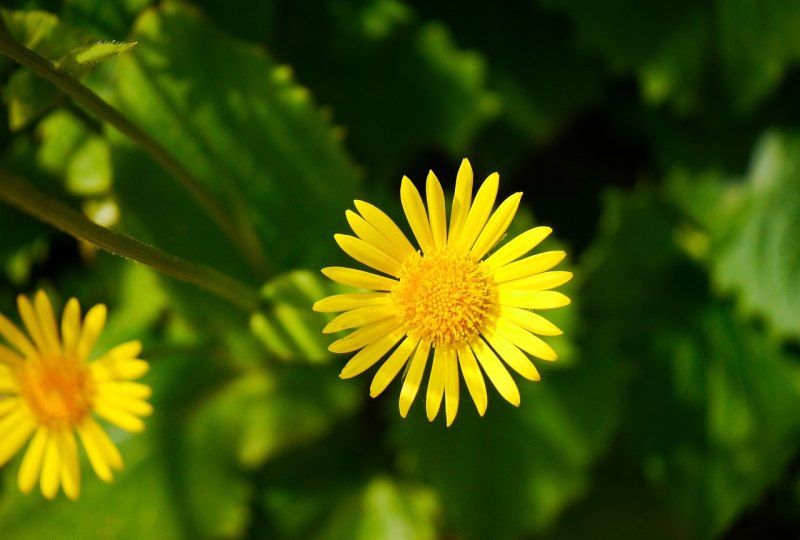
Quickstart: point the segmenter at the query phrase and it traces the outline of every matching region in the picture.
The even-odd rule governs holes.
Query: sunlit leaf
[[[244,228],[256,231],[254,240],[266,250],[266,264],[274,270],[289,266],[321,266],[334,246],[318,240],[328,236],[342,218],[340,212],[355,196],[354,169],[306,90],[291,80],[260,48],[226,37],[191,9],[182,4],[166,3],[141,15],[129,40],[139,42],[134,54],[120,56],[116,100],[120,107],[173,154]],[[120,145],[114,160],[120,171],[120,196],[131,220],[131,230],[166,249],[180,249],[185,257],[230,270],[243,258],[254,257],[256,270],[263,274],[265,263],[252,248],[236,255],[224,254],[232,241],[212,232],[209,218],[190,218],[209,234],[180,225],[182,209],[195,206],[188,194],[174,187],[174,181],[156,169],[140,152]]]
[[[308,271],[295,271],[278,277],[266,284],[261,291],[265,308],[252,316],[250,323],[252,331],[269,352],[282,359],[318,362],[329,359],[331,355],[327,350],[327,346],[331,341],[330,337],[321,333],[324,325],[332,319],[331,315],[313,312],[310,307],[317,301],[333,293],[333,289],[329,281],[319,274]]]

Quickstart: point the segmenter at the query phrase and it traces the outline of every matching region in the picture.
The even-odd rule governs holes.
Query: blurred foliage
[[[21,495],[15,487],[19,457],[0,472],[0,535],[3,539],[76,538],[498,539],[545,538],[788,538],[800,536],[800,164],[800,8],[796,2],[723,1],[541,0],[487,4],[411,0],[293,1],[8,0],[1,12],[9,33],[102,96],[162,145],[235,220],[238,242],[147,152],[31,72],[0,56],[0,168],[14,172],[93,219],[170,253],[230,274],[260,291],[258,311],[244,314],[204,292],[89,248],[5,206],[0,207],[0,311],[13,316],[15,294],[45,287],[61,306],[69,296],[110,305],[111,316],[99,350],[129,338],[143,340],[156,412],[143,436],[111,431],[127,466],[110,486],[92,476],[84,459],[84,490],[78,503]],[[572,306],[553,315],[566,335],[551,340],[563,360],[543,367],[541,383],[520,382],[522,405],[515,409],[492,392],[484,419],[465,402],[453,427],[427,423],[418,402],[404,421],[397,413],[398,382],[376,401],[368,398],[367,379],[338,380],[342,358],[331,358],[320,330],[331,317],[310,312],[313,301],[336,290],[316,270],[346,261],[331,236],[346,229],[345,210],[357,198],[375,202],[401,223],[397,193],[402,173],[419,182],[430,167],[450,186],[463,156],[469,156],[479,177],[499,169],[504,193],[526,192],[516,228],[545,222],[556,230],[552,244],[570,252]]]

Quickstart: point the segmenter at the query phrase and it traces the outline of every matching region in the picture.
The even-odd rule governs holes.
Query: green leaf
[[[790,412],[800,406],[800,373],[795,358],[781,350],[781,344],[735,315],[729,306],[714,299],[702,267],[688,257],[679,244],[679,215],[663,193],[646,187],[627,194],[615,193],[609,196],[600,239],[587,255],[584,298],[587,334],[596,354],[616,356],[629,373],[628,407],[618,438],[617,463],[637,467],[644,473],[644,482],[626,497],[652,502],[647,510],[662,521],[687,524],[683,537],[713,538],[731,524],[740,511],[755,503],[777,480],[800,442],[800,424]],[[625,527],[610,535],[619,538]],[[698,209],[703,208],[703,201],[695,201]]]
[[[346,135],[345,141],[359,162],[364,164],[371,179],[398,181],[400,166],[432,147],[461,158],[480,128],[500,112],[498,100],[488,89],[486,61],[478,52],[460,48],[448,28],[436,22],[424,22],[405,3],[394,0],[376,0],[354,3],[305,1],[286,3],[269,21],[269,28],[263,32],[272,51],[295,68],[299,78],[312,87],[322,103],[331,106],[335,120],[342,124]],[[294,30],[299,27],[313,29],[300,35]]]
[[[397,391],[385,398],[393,420],[394,439],[403,458],[404,472],[420,478],[434,487],[440,496],[448,521],[467,538],[517,538],[524,533],[544,530],[566,506],[588,488],[589,468],[608,442],[617,412],[617,382],[609,370],[607,360],[592,354],[592,359],[576,363],[569,369],[543,371],[541,382],[519,381],[522,402],[518,410],[490,390],[489,406],[484,419],[478,416],[463,386],[459,416],[449,429],[439,422],[429,425],[421,408],[425,402],[419,396],[406,421],[397,414]]]
[[[0,504],[0,525],[5,536],[21,540],[33,540],[64,535],[67,530],[71,536],[101,540],[130,540],[147,537],[157,537],[167,540],[184,538],[179,514],[175,510],[175,497],[164,481],[168,465],[152,451],[152,442],[144,435],[122,441],[117,435],[116,439],[126,465],[125,470],[116,476],[113,484],[107,485],[95,477],[88,463],[84,460],[81,466],[83,478],[81,497],[77,502],[69,501],[62,495],[55,501],[47,501],[38,492],[27,496],[19,493],[15,482],[20,459],[16,459],[4,475],[2,504]],[[34,514],[39,518],[30,519]]]
[[[316,313],[311,310],[311,306],[317,301],[334,293],[336,289],[325,279],[313,272],[300,270],[278,276],[263,287],[261,292],[266,304],[265,308],[251,317],[250,325],[254,334],[271,354],[285,360],[302,360],[314,362],[328,360],[331,356],[326,347],[331,341],[331,337],[322,333],[322,329],[333,318],[328,314]]]
[[[743,180],[726,184],[720,176],[707,175],[698,181],[688,176],[675,176],[670,184],[673,195],[709,237],[710,252],[708,258],[713,270],[715,282],[722,291],[735,293],[745,310],[763,317],[778,334],[796,339],[800,337],[800,314],[796,308],[800,299],[800,288],[796,278],[800,271],[800,245],[796,240],[800,234],[800,138],[774,133],[763,137],[754,152],[750,169]]]
[[[66,173],[66,186],[69,192],[83,197],[101,195],[109,192],[112,187],[112,176],[110,150],[107,140],[97,136],[91,136],[81,145],[71,157]]]
[[[41,11],[17,11],[3,10],[3,14],[12,36],[29,48],[46,58],[54,59],[63,55],[76,45],[88,39],[88,35],[84,32],[60,21],[55,15]],[[4,96],[9,108],[9,124],[13,132],[17,131],[58,105],[63,99],[63,95],[53,86],[26,69],[17,69],[11,76]]]
[[[135,54],[119,57],[116,102],[129,117],[162,143],[246,228],[252,226],[273,270],[301,266],[318,266],[327,260],[335,245],[324,241],[342,220],[340,211],[355,197],[355,170],[312,101],[307,90],[291,81],[259,48],[223,36],[193,10],[182,4],[167,2],[140,15],[130,40],[139,42]],[[128,217],[135,235],[169,249],[181,249],[185,257],[228,269],[241,276],[241,256],[230,254],[225,239],[210,231],[208,219],[197,216],[192,203],[138,151],[119,143],[112,152],[118,181],[124,223]]]
[[[94,65],[124,53],[132,51],[137,43],[99,42],[85,45],[74,48],[55,62],[56,67],[68,72],[74,76],[84,73],[93,67]]]
[[[352,411],[357,401],[354,392],[339,383],[330,369],[323,372],[281,368],[275,370],[246,372],[232,379],[197,408],[194,417],[185,428],[175,456],[178,460],[175,478],[182,493],[196,534],[206,538],[233,537],[241,535],[249,520],[249,504],[252,488],[246,474],[269,460],[298,446],[309,444],[327,432],[335,422]]]
[[[437,536],[434,521],[437,507],[434,495],[430,491],[419,487],[403,485],[385,477],[377,477],[364,487],[362,491],[341,501],[317,538],[348,540],[370,540],[380,538],[405,538],[421,540],[434,540]]]

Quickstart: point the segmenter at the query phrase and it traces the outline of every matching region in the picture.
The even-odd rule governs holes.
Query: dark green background
[[[15,318],[14,295],[44,287],[59,306],[70,296],[110,305],[110,323],[98,349],[135,337],[144,341],[156,411],[142,436],[113,431],[127,469],[108,487],[83,463],[84,490],[78,503],[17,493],[18,458],[0,472],[0,537],[4,539],[85,538],[489,539],[786,538],[800,536],[800,48],[800,3],[751,0],[542,0],[498,3],[380,0],[150,2],[146,0],[9,1],[3,15],[14,36],[54,61],[78,46],[98,41],[139,42],[133,50],[75,73],[177,157],[219,201],[247,224],[264,254],[239,252],[195,201],[141,149],[10,60],[0,57],[0,165],[76,208],[112,200],[120,211],[117,229],[181,257],[217,268],[262,290],[264,310],[246,315],[203,292],[121,259],[79,250],[77,242],[5,207],[0,208],[0,311]],[[549,314],[567,333],[550,341],[562,357],[555,365],[539,363],[542,382],[519,381],[523,404],[516,410],[491,390],[486,418],[479,418],[465,394],[454,427],[425,421],[421,395],[405,421],[397,414],[398,381],[376,400],[368,398],[369,375],[342,382],[336,376],[345,359],[325,353],[324,318],[310,312],[312,302],[333,290],[317,269],[346,262],[331,236],[347,229],[344,212],[356,197],[373,202],[402,222],[398,193],[403,173],[420,185],[431,167],[450,192],[461,158],[469,157],[479,179],[499,170],[502,195],[525,191],[514,233],[539,223],[556,229],[548,245],[568,250],[573,305]]]

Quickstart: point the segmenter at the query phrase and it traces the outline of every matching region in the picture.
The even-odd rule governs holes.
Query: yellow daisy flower
[[[150,387],[133,381],[148,372],[148,363],[137,358],[141,351],[141,344],[136,340],[115,347],[94,361],[87,361],[106,321],[106,307],[98,304],[89,310],[82,324],[79,303],[74,297],[64,307],[60,330],[49,299],[43,291],[38,291],[33,302],[23,294],[18,297],[18,308],[29,337],[0,313],[0,334],[11,348],[0,344],[0,467],[5,465],[32,436],[20,467],[17,484],[22,492],[29,493],[39,481],[43,496],[53,500],[61,486],[68,498],[75,500],[79,495],[81,482],[76,432],[97,475],[106,482],[112,481],[112,470],[122,470],[123,463],[118,449],[97,421],[95,415],[129,432],[140,432],[145,428],[141,418],[152,413],[152,408],[145,400],[151,396]]]
[[[400,414],[405,417],[420,387],[431,350],[433,358],[427,387],[426,410],[429,421],[435,419],[444,397],[447,426],[453,424],[459,405],[459,369],[480,415],[485,413],[488,399],[483,373],[506,400],[518,407],[521,394],[504,363],[529,380],[540,380],[540,375],[525,353],[551,362],[558,357],[551,347],[534,334],[553,336],[562,332],[534,310],[556,308],[569,304],[569,297],[551,290],[572,278],[571,272],[549,271],[565,257],[564,251],[550,251],[522,258],[552,231],[547,227],[535,227],[516,237],[487,257],[492,248],[502,239],[517,210],[522,193],[512,194],[492,213],[500,179],[496,172],[485,179],[472,202],[473,172],[466,158],[459,167],[448,227],[443,190],[433,171],[428,174],[426,189],[427,211],[419,193],[407,176],[402,178],[401,203],[420,250],[416,249],[389,216],[368,202],[354,201],[358,213],[347,210],[346,217],[356,236],[337,234],[334,239],[349,256],[385,275],[342,267],[324,268],[323,273],[337,283],[372,291],[333,295],[317,302],[312,309],[322,312],[343,312],[324,328],[324,333],[358,329],[330,345],[329,350],[336,353],[356,353],[343,368],[340,378],[354,378],[392,351],[374,376],[369,395],[378,396],[406,365],[399,402]]]

